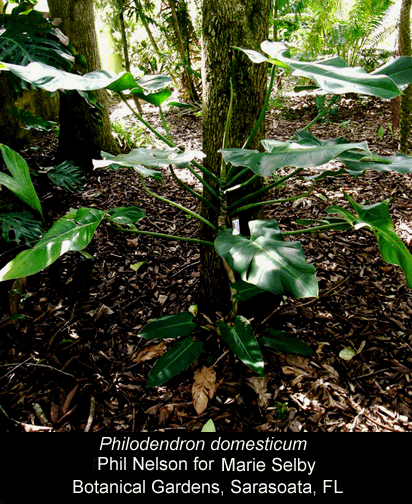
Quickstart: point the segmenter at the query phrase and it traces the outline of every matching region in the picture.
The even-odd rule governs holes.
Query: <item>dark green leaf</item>
[[[9,242],[13,241],[19,244],[22,241],[29,246],[40,238],[44,232],[42,227],[42,223],[34,218],[31,212],[8,212],[0,214],[0,222],[2,234],[2,238]]]
[[[146,383],[146,387],[152,387],[162,385],[178,374],[189,368],[189,367],[201,354],[203,347],[203,343],[200,341],[195,341],[189,336],[186,338],[177,342],[164,354],[159,358],[149,374],[148,379]]]
[[[236,294],[234,295],[234,299],[240,302],[248,300],[265,291],[256,286],[248,283],[242,280],[239,280],[231,285],[232,289],[236,290]]]
[[[125,224],[132,224],[137,222],[146,217],[145,213],[141,209],[137,207],[133,206],[134,207],[121,207],[110,210],[107,215],[108,220],[112,221],[118,224],[124,225]]]
[[[260,349],[251,325],[247,319],[241,316],[237,316],[233,328],[223,322],[219,322],[216,324],[219,330],[220,335],[230,348],[239,358],[243,362],[250,368],[262,376],[264,375],[264,363]]]
[[[267,347],[271,348],[278,352],[287,353],[294,353],[302,355],[312,355],[313,351],[311,347],[306,343],[294,337],[286,336],[284,332],[275,330],[270,328],[266,330],[263,336],[259,338],[259,342],[263,345]]]
[[[47,175],[53,184],[60,187],[69,192],[77,192],[83,189],[85,184],[85,175],[82,168],[72,161],[66,161],[56,166],[45,168]]]
[[[144,326],[139,333],[139,336],[146,339],[171,338],[175,338],[191,334],[196,327],[196,325],[193,321],[193,314],[189,312],[183,312],[176,314],[162,317]]]

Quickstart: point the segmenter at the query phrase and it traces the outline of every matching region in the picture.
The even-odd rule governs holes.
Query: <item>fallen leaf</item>
[[[340,351],[339,356],[340,358],[346,360],[346,361],[350,361],[356,354],[356,352],[350,347],[345,347]]]
[[[251,377],[247,380],[249,385],[251,386],[258,396],[258,405],[263,408],[267,406],[268,402],[271,397],[271,394],[267,393],[268,378],[266,377],[260,378],[262,377]]]
[[[196,372],[192,389],[193,404],[196,411],[198,415],[204,412],[207,406],[209,398],[211,399],[214,395],[216,391],[216,375],[213,368],[208,368],[204,366],[201,370]]]
[[[139,353],[133,361],[136,363],[138,363],[156,358],[164,353],[167,347],[166,347],[165,343],[162,342],[162,343],[148,347],[139,352]]]

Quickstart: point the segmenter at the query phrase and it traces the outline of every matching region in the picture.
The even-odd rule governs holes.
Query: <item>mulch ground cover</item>
[[[260,323],[279,329],[308,343],[315,352],[309,357],[293,354],[285,355],[263,347],[265,378],[260,378],[239,361],[217,337],[208,344],[207,364],[215,369],[217,389],[205,412],[198,416],[193,404],[192,385],[199,363],[161,387],[145,388],[147,375],[155,361],[150,359],[170,345],[168,341],[149,341],[138,338],[139,329],[151,319],[189,309],[197,300],[199,252],[197,244],[159,240],[147,236],[120,233],[102,224],[87,250],[95,260],[84,260],[80,255],[68,253],[46,270],[21,281],[0,283],[1,314],[0,319],[0,420],[3,431],[44,431],[153,432],[171,429],[198,430],[211,418],[219,431],[245,432],[384,431],[412,431],[412,291],[406,287],[403,271],[382,261],[374,236],[366,231],[351,231],[299,236],[308,260],[316,266],[320,289],[318,299],[284,299],[272,309],[268,308]],[[146,230],[198,238],[198,223],[181,211],[146,195],[133,171],[121,168],[115,171],[96,169],[81,193],[71,195],[48,184],[38,188],[48,226],[71,208],[94,206],[103,209],[137,204],[148,216],[138,224]],[[388,198],[396,230],[412,252],[411,176],[371,171],[355,179],[348,175],[320,180],[308,197],[266,209],[266,217],[276,219],[283,230],[299,229],[295,221],[301,218],[322,218],[328,205],[349,206],[342,192],[346,191],[360,204],[372,204]],[[397,151],[397,142],[390,131],[390,103],[380,100],[342,99],[338,116],[312,127],[310,132],[323,139],[341,136],[353,141],[366,140],[372,150],[384,155]],[[289,98],[267,115],[267,138],[286,140],[317,115],[311,99]],[[193,114],[170,114],[168,118],[175,138],[189,149],[201,149],[201,118]],[[31,167],[52,165],[57,139],[46,136],[24,154]],[[195,211],[198,203],[165,173],[166,187],[151,179],[147,186]],[[309,181],[301,180],[278,189],[275,196],[284,198],[307,192]],[[23,248],[2,242],[0,261],[2,267]],[[344,348],[352,350],[350,361],[341,357]],[[8,320],[11,312],[24,316],[12,323]],[[134,125],[132,117],[125,115],[122,119],[126,125]],[[195,185],[197,180],[186,174],[188,183]]]

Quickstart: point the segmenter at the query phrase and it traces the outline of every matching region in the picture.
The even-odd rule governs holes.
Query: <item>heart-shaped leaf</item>
[[[338,142],[334,143],[326,142],[311,142],[306,138],[302,138],[296,142],[285,142],[273,140],[263,140],[262,144],[266,151],[263,153],[256,150],[252,150],[236,148],[224,149],[220,150],[226,163],[230,163],[236,167],[241,166],[250,168],[255,174],[265,177],[270,176],[276,171],[283,167],[290,166],[298,168],[303,168],[320,166],[334,159],[345,151],[352,150],[359,150],[365,155],[370,154],[366,142],[354,143],[348,143]]]
[[[239,234],[235,236],[230,228],[219,232],[214,244],[217,252],[228,264],[233,270],[240,274],[242,280],[274,294],[287,294],[298,298],[316,296],[318,295],[318,286],[315,273],[315,268],[307,263],[301,244],[297,242],[284,241],[276,221],[255,220],[248,223],[251,233],[250,240]]]

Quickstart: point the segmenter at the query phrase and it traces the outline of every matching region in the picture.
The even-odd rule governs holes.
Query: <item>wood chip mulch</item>
[[[160,388],[145,388],[146,377],[154,361],[141,357],[151,351],[150,357],[163,350],[161,341],[152,342],[140,339],[137,332],[150,319],[181,312],[196,304],[199,256],[197,244],[159,240],[145,236],[120,233],[102,224],[88,249],[95,260],[86,260],[70,252],[46,270],[23,281],[0,283],[1,314],[0,319],[0,422],[3,431],[47,431],[152,432],[170,429],[198,430],[211,418],[217,430],[237,432],[412,431],[412,291],[406,287],[403,271],[382,261],[374,237],[365,231],[300,236],[308,260],[316,266],[321,291],[318,299],[285,299],[266,315],[265,324],[304,340],[315,350],[313,356],[286,355],[263,348],[266,375],[260,379],[237,359],[221,341],[211,339],[205,359]],[[275,218],[283,230],[297,229],[296,219],[325,217],[325,208],[334,204],[348,206],[342,191],[348,191],[358,203],[367,204],[389,199],[392,218],[400,236],[412,252],[412,176],[371,172],[359,177],[343,176],[320,181],[309,197],[266,210],[268,218]],[[199,236],[197,222],[176,209],[146,196],[132,170],[120,169],[116,171],[96,170],[82,193],[71,195],[47,185],[40,194],[48,225],[72,207],[84,206],[105,209],[136,204],[148,214],[141,224],[147,230],[193,237]],[[371,149],[383,154],[395,153],[398,144],[389,131],[390,108],[384,100],[343,100],[338,118],[312,127],[312,133],[323,139],[344,136],[350,140],[367,140]],[[317,114],[310,100],[289,99],[282,108],[272,109],[267,117],[267,137],[286,140]],[[202,364],[215,367],[217,390],[200,416],[193,406],[192,387],[195,373]],[[171,113],[172,130],[181,143],[201,150],[201,119],[191,114],[180,116]],[[196,211],[197,203],[165,173],[165,186],[150,180],[148,186]],[[49,138],[40,142],[41,154],[28,154],[28,162],[47,167],[56,143]],[[276,196],[285,197],[306,192],[309,182],[302,180],[279,189]],[[1,267],[22,249],[14,245],[5,247],[0,254]],[[7,321],[11,312],[25,316],[14,324]],[[349,361],[339,356],[344,348],[353,352]]]

